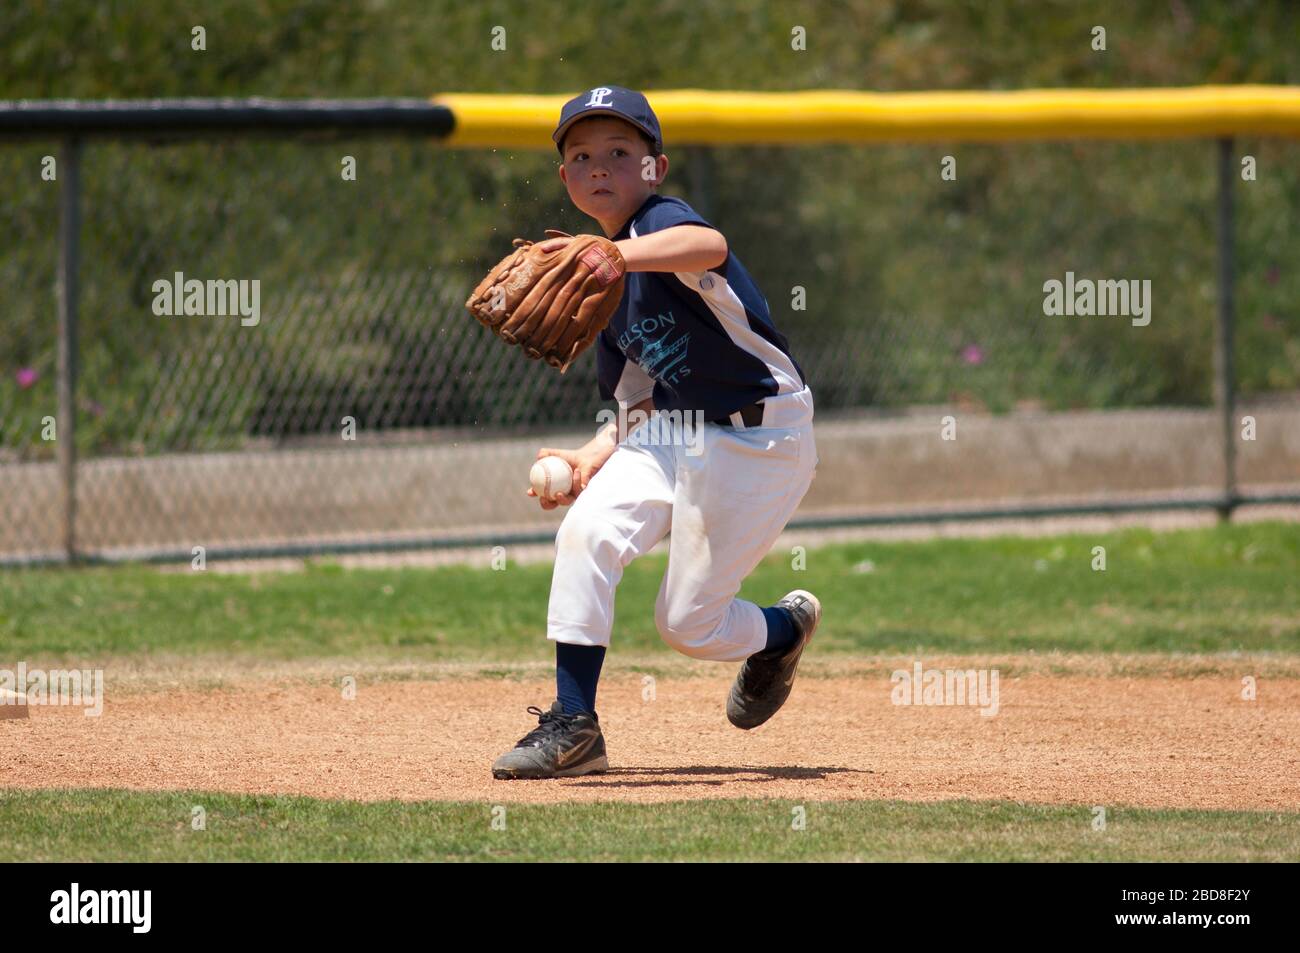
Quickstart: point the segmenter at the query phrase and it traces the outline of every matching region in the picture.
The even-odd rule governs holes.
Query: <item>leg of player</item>
[[[628,563],[656,545],[669,530],[674,489],[671,447],[624,445],[619,447],[572,504],[557,534],[556,555],[548,613],[548,638],[556,643],[557,699],[548,710],[528,708],[540,723],[492,765],[497,779],[569,777],[607,770],[608,761],[595,705],[597,682],[613,626],[615,589]]]
[[[726,704],[730,721],[740,727],[753,728],[769,719],[788,699],[798,663],[820,619],[820,605],[812,594],[798,589],[767,609],[735,597],[744,579],[769,551],[811,484],[817,459],[811,425],[790,429],[762,428],[739,431],[710,425],[705,428],[701,454],[680,456],[668,568],[656,605],[656,618],[662,637],[677,650],[696,658],[745,661]]]

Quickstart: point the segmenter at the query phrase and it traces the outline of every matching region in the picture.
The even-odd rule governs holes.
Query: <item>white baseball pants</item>
[[[656,602],[654,621],[667,644],[693,658],[721,661],[741,660],[766,647],[767,626],[759,605],[735,598],[742,582],[768,552],[811,485],[817,462],[809,396],[803,422],[796,426],[731,429],[705,423],[695,430],[688,445],[680,427],[658,426],[658,439],[637,438],[642,428],[655,428],[658,413],[625,439],[568,510],[557,534],[554,571],[548,611],[548,638],[557,642],[608,647],[614,619],[615,590],[627,565],[670,533],[668,565]]]

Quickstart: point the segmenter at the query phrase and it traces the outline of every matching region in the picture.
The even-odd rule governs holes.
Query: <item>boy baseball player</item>
[[[558,532],[547,622],[547,637],[556,643],[557,699],[549,709],[528,708],[540,723],[492,765],[498,779],[569,777],[605,771],[609,765],[595,705],[598,678],[611,636],[616,588],[626,566],[671,532],[668,565],[654,609],[657,628],[668,645],[693,658],[743,662],[726,703],[728,719],[748,730],[769,720],[788,698],[799,661],[820,620],[821,606],[813,594],[797,589],[768,608],[735,598],[743,580],[769,550],[809,487],[817,465],[811,393],[783,335],[773,325],[766,300],[725,239],[685,202],[655,193],[668,171],[659,122],[642,93],[608,85],[590,90],[565,104],[553,136],[562,157],[559,173],[575,206],[595,220],[624,257],[627,281],[619,307],[595,344],[600,395],[619,404],[622,426],[611,422],[579,450],[541,448],[537,456],[561,456],[574,470],[571,493],[540,501],[542,507],[570,506]],[[556,248],[573,239],[555,237],[545,244]]]

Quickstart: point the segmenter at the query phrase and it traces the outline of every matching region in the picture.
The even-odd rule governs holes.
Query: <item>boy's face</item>
[[[596,117],[579,121],[565,134],[563,160],[559,173],[575,206],[600,223],[611,237],[643,203],[666,174],[668,161],[665,155],[650,158],[650,146],[634,127],[620,120],[606,117]]]

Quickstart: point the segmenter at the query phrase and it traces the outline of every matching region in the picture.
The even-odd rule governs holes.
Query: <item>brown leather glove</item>
[[[562,247],[548,252],[541,251],[544,244],[516,238],[513,251],[483,278],[465,304],[474,317],[508,343],[519,345],[530,359],[543,359],[564,374],[573,360],[593,343],[621,302],[626,264],[615,243],[597,235],[571,236],[556,230],[546,230],[547,239],[570,238]]]

